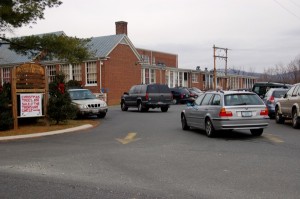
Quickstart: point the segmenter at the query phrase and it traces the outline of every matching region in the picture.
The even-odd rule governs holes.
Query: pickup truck
[[[300,113],[299,109],[300,105],[300,83],[297,83],[290,88],[284,96],[283,98],[278,99],[278,100],[275,106],[275,115],[276,123],[283,124],[285,120],[292,120],[292,124],[293,128],[299,128],[300,126]]]

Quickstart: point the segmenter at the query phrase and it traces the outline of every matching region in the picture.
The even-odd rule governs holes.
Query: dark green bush
[[[52,120],[56,121],[56,125],[57,123],[66,121],[69,119],[74,119],[76,116],[77,110],[77,106],[73,105],[69,94],[66,90],[65,81],[65,75],[61,73],[61,74],[56,75],[55,80],[49,84],[49,93],[50,95],[48,103],[47,108],[48,115],[50,120]]]
[[[0,85],[0,131],[11,129],[13,127],[13,123],[12,108],[8,105],[11,104],[11,84],[9,83],[5,83],[2,85],[4,86]]]

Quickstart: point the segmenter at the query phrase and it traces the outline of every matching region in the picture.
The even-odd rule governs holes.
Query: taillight
[[[184,97],[183,93],[182,95],[181,93],[180,98],[183,99]]]
[[[232,117],[232,112],[230,111],[226,111],[226,109],[224,108],[222,108],[219,113],[219,116],[222,117]]]
[[[270,103],[274,103],[274,96],[270,96],[269,101]]]
[[[260,114],[262,116],[268,116],[268,109],[266,108],[262,110],[261,109]]]
[[[149,100],[149,96],[148,93],[146,93],[145,98],[146,102],[147,101]]]

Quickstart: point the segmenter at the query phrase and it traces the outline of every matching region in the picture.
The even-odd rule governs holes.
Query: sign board
[[[18,129],[18,117],[22,118],[23,117],[44,117],[47,113],[48,89],[48,84],[47,80],[45,67],[39,64],[35,63],[25,63],[21,65],[14,67],[12,71],[12,101],[13,109],[14,125],[14,129]]]
[[[42,94],[20,94],[20,117],[35,117],[42,116]]]

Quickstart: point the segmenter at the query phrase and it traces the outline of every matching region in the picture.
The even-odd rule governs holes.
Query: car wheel
[[[282,118],[282,116],[279,112],[277,107],[275,110],[275,117],[276,123],[281,124],[285,123],[284,122],[284,118]]]
[[[187,125],[187,123],[186,118],[184,114],[182,114],[181,117],[182,129],[185,130],[189,130],[190,128],[191,127]]]
[[[106,116],[106,112],[101,112],[103,113],[100,113],[96,116],[99,118],[104,118]]]
[[[207,136],[210,137],[214,137],[215,136],[215,132],[214,128],[210,119],[206,119],[205,124],[205,131]]]
[[[263,129],[250,129],[251,134],[254,136],[261,136],[263,132]]]
[[[138,102],[138,111],[141,112],[143,111],[142,104],[141,102]]]
[[[121,110],[123,111],[127,111],[128,109],[128,108],[122,100],[121,105]]]
[[[173,99],[173,104],[177,104],[178,103],[177,99]]]
[[[300,124],[299,126],[299,121],[298,117],[297,112],[296,110],[293,111],[292,124],[293,128],[297,129],[298,127],[299,129]]]
[[[168,111],[168,107],[161,107],[161,111],[163,112],[167,112]]]

